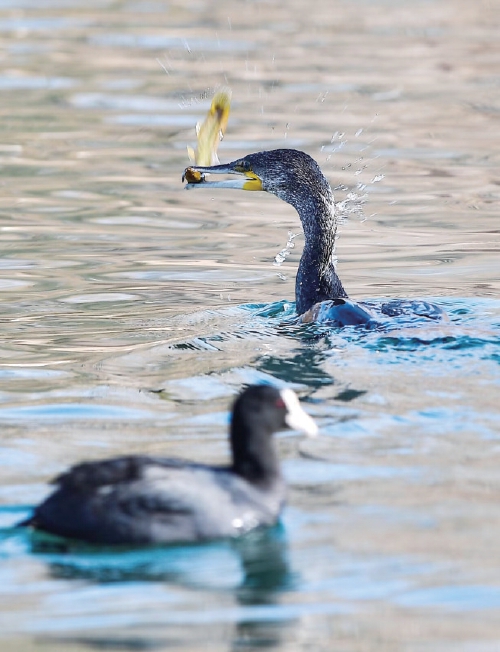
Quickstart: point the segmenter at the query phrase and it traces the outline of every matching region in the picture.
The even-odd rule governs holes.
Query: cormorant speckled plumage
[[[333,194],[330,185],[315,160],[304,152],[292,149],[277,149],[248,155],[231,163],[212,166],[192,166],[186,169],[182,180],[197,180],[187,184],[186,188],[232,188],[256,191],[266,191],[277,196],[294,207],[299,215],[304,233],[305,243],[296,278],[296,311],[303,321],[314,321],[329,322],[339,326],[360,324],[373,325],[389,317],[397,317],[435,320],[443,319],[444,313],[440,308],[425,301],[393,299],[380,303],[372,301],[358,303],[350,300],[335,269],[334,252],[337,225]],[[224,174],[239,175],[234,179],[212,182],[206,181],[204,174]]]
[[[253,385],[245,389],[234,401],[230,428],[231,466],[210,466],[178,459],[147,456],[129,456],[79,464],[55,479],[56,490],[34,510],[33,515],[21,524],[60,536],[91,543],[111,545],[122,544],[144,545],[195,542],[216,538],[235,537],[261,526],[270,526],[276,523],[284,503],[286,489],[271,436],[275,432],[286,429],[300,430],[313,437],[317,432],[316,424],[301,407],[295,393],[289,389],[280,390],[266,385]]]

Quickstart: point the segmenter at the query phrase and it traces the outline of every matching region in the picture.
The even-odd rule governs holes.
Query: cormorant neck
[[[272,440],[272,433],[258,418],[255,414],[247,413],[243,415],[233,414],[230,431],[230,441],[233,458],[232,471],[254,484],[262,486],[267,486],[280,477],[279,461]]]
[[[335,270],[334,255],[337,225],[334,209],[333,193],[328,187],[329,193],[309,196],[304,200],[293,203],[301,219],[305,240],[304,250],[300,261],[296,279],[296,310],[299,315],[305,313],[315,304],[325,300],[348,297]]]

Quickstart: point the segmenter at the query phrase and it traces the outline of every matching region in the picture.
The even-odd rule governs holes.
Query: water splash
[[[335,213],[339,223],[346,221],[351,215],[355,215],[359,217],[360,221],[363,222],[367,219],[364,213],[364,206],[368,200],[368,194],[365,192],[359,193],[353,190],[351,190],[343,200],[335,203]],[[366,189],[366,185],[361,183],[357,185],[356,190],[364,191]],[[342,188],[342,190],[346,190],[346,186],[341,186],[334,189],[335,190]]]
[[[284,248],[275,256],[274,260],[273,265],[279,267],[286,259],[289,256],[292,249],[295,248],[295,238],[302,232],[293,233],[292,231],[288,231],[288,237],[287,242]]]
[[[370,190],[373,185],[383,180],[386,176],[378,171],[368,180],[360,178],[365,172],[375,158],[371,158],[366,155],[375,139],[374,137],[371,141],[354,143],[351,144],[360,154],[352,161],[344,162],[340,169],[344,172],[352,172],[353,176],[358,178],[351,184],[344,181],[333,186],[334,193],[344,195],[340,200],[335,203],[335,214],[340,224],[354,214],[362,222],[366,221],[367,217],[364,212],[364,207],[368,200]],[[344,132],[336,131],[332,136],[329,143],[321,146],[320,151],[327,153],[326,159],[328,163],[334,155],[345,149],[349,141]],[[365,129],[361,126],[352,136],[356,139],[365,134]]]

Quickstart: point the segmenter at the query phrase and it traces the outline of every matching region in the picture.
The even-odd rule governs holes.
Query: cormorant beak
[[[303,432],[310,437],[315,437],[318,433],[318,427],[312,418],[305,412],[301,406],[297,396],[291,389],[286,388],[279,391],[287,409],[287,413],[285,417],[285,421],[289,428]]]
[[[182,180],[187,182],[185,188],[190,189],[198,187],[213,188],[231,188],[254,191],[263,191],[262,182],[258,175],[252,171],[246,170],[236,162],[234,163],[224,164],[212,166],[191,166],[185,169]],[[206,181],[205,174],[225,174],[238,175],[238,178],[219,181]]]

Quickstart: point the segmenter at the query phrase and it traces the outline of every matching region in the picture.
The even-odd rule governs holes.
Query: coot
[[[195,542],[222,537],[235,537],[260,526],[272,526],[278,519],[285,500],[285,485],[271,436],[275,432],[285,429],[301,430],[312,436],[318,432],[315,423],[302,409],[294,392],[265,385],[252,385],[241,392],[234,402],[230,428],[231,466],[212,466],[171,458],[148,456],[124,456],[102,461],[81,463],[55,479],[56,490],[36,508],[32,517],[20,524],[61,536],[99,544],[166,544],[182,542]]]

